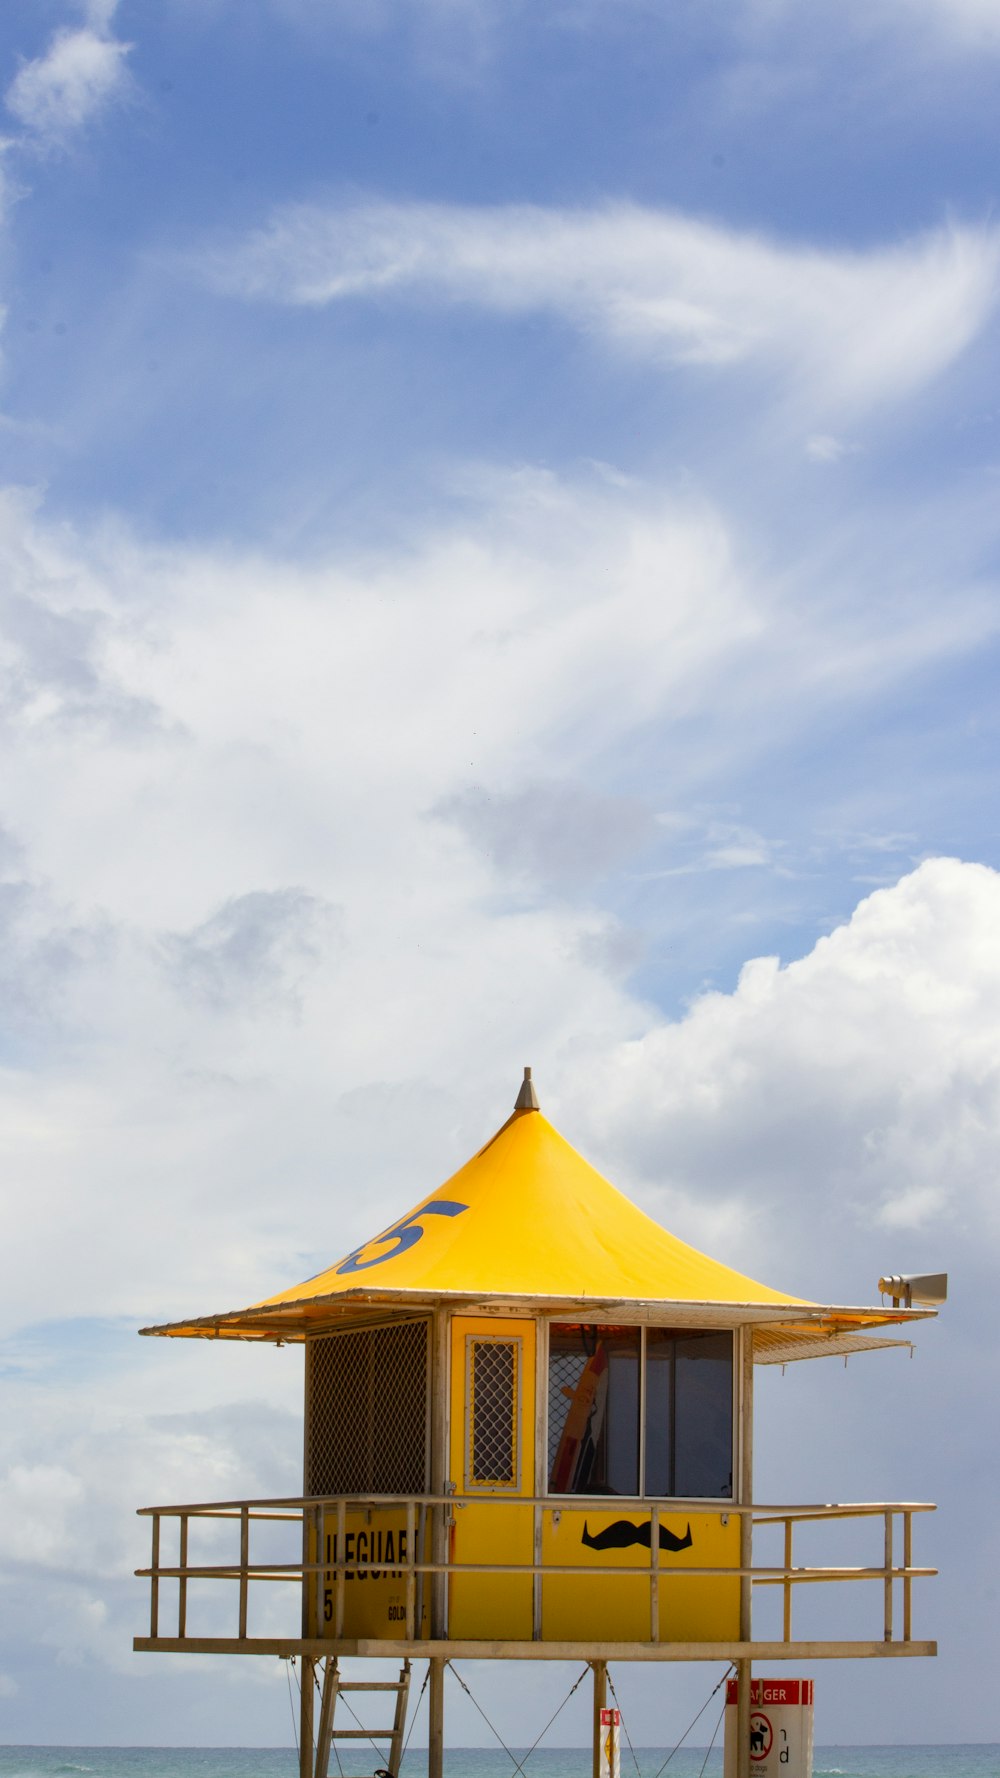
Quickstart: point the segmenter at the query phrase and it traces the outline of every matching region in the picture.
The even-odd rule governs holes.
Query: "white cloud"
[[[131,46],[107,34],[115,6],[106,4],[93,7],[89,22],[77,28],[65,27],[56,32],[42,56],[24,62],[5,92],[6,107],[33,136],[46,144],[58,144],[101,113],[126,87],[126,58]]]
[[[870,23],[873,14],[896,28],[921,27],[939,42],[944,41],[961,50],[972,53],[1000,49],[1000,7],[995,0],[880,0],[875,7],[867,6],[863,9]]]
[[[807,957],[783,967],[771,956],[747,962],[734,993],[706,993],[675,1023],[654,1025],[640,1037],[594,1059],[568,1091],[567,1108],[591,1131],[616,1171],[657,1201],[668,1224],[683,1216],[689,1237],[718,1249],[779,1286],[814,1295],[838,1290],[852,1301],[872,1299],[877,1271],[947,1267],[948,1250],[996,1256],[1000,1248],[997,1184],[1000,1144],[1000,875],[982,866],[937,858],[862,902],[849,922],[819,941]],[[768,1253],[777,1227],[781,1232],[780,1277]],[[856,1275],[862,1252],[871,1275]]]
[[[11,1326],[38,1314],[33,1281],[43,1268],[58,1314],[125,1313],[151,1319],[253,1299],[353,1241],[473,1148],[509,1070],[548,1055],[553,1076],[592,1040],[691,1045],[712,1023],[711,1000],[679,1031],[650,1036],[650,1014],[620,980],[637,944],[583,889],[612,859],[620,869],[654,829],[643,806],[599,789],[620,750],[657,731],[671,758],[670,805],[683,811],[694,788],[774,731],[793,736],[825,708],[880,692],[897,677],[989,636],[996,604],[955,590],[944,605],[932,580],[912,604],[814,586],[815,606],[744,567],[717,512],[602,480],[575,486],[527,473],[485,484],[478,503],[397,549],[300,565],[211,551],[146,549],[118,530],[87,539],[51,527],[21,498],[0,509],[6,644],[0,667],[7,758],[0,813],[7,842],[1,953],[6,1066],[0,1073],[2,1167],[21,1209],[7,1234],[12,1280],[4,1305]],[[715,875],[768,867],[776,846],[752,828],[718,817],[695,823],[685,843]],[[672,732],[707,723],[705,748],[676,749]],[[734,1003],[740,1016],[765,965],[754,966]],[[391,1133],[405,1121],[413,1164],[405,1167]]]
[[[859,253],[783,244],[674,213],[618,203],[591,210],[550,210],[524,205],[489,209],[440,205],[369,203],[352,207],[288,206],[239,246],[207,253],[200,266],[218,288],[248,298],[317,306],[353,299],[465,302],[499,313],[550,310],[571,324],[664,365],[692,365],[714,370],[741,365],[782,372],[824,412],[859,413],[907,395],[944,370],[972,341],[996,308],[1000,242],[992,229],[953,226],[938,229],[895,246]]]

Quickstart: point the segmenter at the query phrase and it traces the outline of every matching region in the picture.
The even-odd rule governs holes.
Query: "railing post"
[[[650,1565],[650,1640],[654,1643],[658,1643],[660,1638],[660,1621],[659,1600],[660,1566],[659,1509],[655,1504],[651,1510]]]
[[[160,1513],[154,1512],[152,1516],[150,1610],[150,1638],[155,1639],[158,1635],[159,1577],[160,1543]]]
[[[791,1641],[792,1607],[792,1586],[791,1579],[793,1528],[793,1520],[787,1517],[784,1521],[784,1560],[785,1578],[783,1588],[783,1640],[787,1642]]]
[[[344,1636],[346,1572],[344,1567],[345,1557],[346,1525],[346,1503],[342,1498],[337,1501],[337,1529],[336,1542],[337,1560],[339,1564],[335,1577],[335,1614],[334,1618],[335,1636],[339,1640]]]
[[[182,1572],[178,1580],[178,1638],[183,1639],[186,1635],[187,1585],[187,1574]],[[183,1512],[180,1516],[179,1533],[179,1566],[182,1571],[187,1569],[188,1561],[188,1533],[189,1515]]]
[[[313,1619],[311,1634],[314,1638],[322,1637],[324,1620],[323,1583],[323,1576],[321,1568],[315,1566],[312,1578],[313,1590]],[[314,1553],[312,1558],[314,1565],[321,1564],[324,1556],[323,1536],[325,1516],[323,1506],[317,1506],[314,1510]]]
[[[415,1613],[417,1634],[422,1636],[424,1627],[425,1605],[427,1594],[427,1582],[430,1577],[421,1571],[416,1578],[416,1596]],[[419,1554],[421,1563],[428,1561],[427,1517],[428,1513],[426,1502],[421,1502],[417,1516],[417,1534]]]
[[[238,1634],[241,1641],[247,1638],[248,1600],[249,1526],[249,1506],[243,1503],[240,1512],[240,1570],[239,1593],[239,1623]]]
[[[406,1573],[405,1594],[405,1620],[406,1636],[408,1641],[415,1640],[416,1569],[414,1565],[418,1555],[415,1545],[416,1515],[414,1500],[408,1499],[406,1505],[406,1524],[408,1565]]]
[[[542,1629],[542,1561],[543,1539],[543,1509],[536,1498],[533,1508],[533,1563],[532,1586],[532,1638],[537,1641],[541,1639]]]
[[[911,1639],[912,1626],[911,1619],[911,1595],[912,1583],[909,1571],[912,1565],[912,1512],[906,1511],[903,1516],[903,1563],[905,1571],[903,1583],[903,1639],[908,1643]]]
[[[893,1513],[891,1507],[885,1510],[884,1521],[884,1640],[891,1643],[893,1636],[893,1578],[892,1574],[893,1556]]]

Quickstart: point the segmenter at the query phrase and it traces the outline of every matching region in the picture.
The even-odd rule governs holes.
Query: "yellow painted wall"
[[[350,1509],[346,1512],[343,1559],[349,1564],[344,1581],[344,1636],[401,1639],[406,1635],[406,1569],[410,1554],[419,1554],[419,1530],[416,1552],[410,1552],[405,1509],[395,1506]],[[323,1574],[320,1595],[314,1606],[319,1636],[335,1635],[336,1575],[332,1569]],[[322,1561],[338,1560],[336,1511],[325,1514]],[[417,1624],[417,1635],[429,1633],[429,1576],[423,1584],[423,1631]]]
[[[450,1415],[450,1477],[464,1503],[456,1506],[451,1537],[451,1556],[456,1562],[531,1562],[533,1558],[533,1508],[515,1504],[519,1495],[530,1498],[534,1492],[535,1386],[535,1324],[531,1319],[455,1318],[452,1323]],[[515,1487],[474,1484],[469,1473],[468,1340],[506,1337],[519,1339],[518,1479]],[[453,1576],[449,1596],[449,1635],[454,1638],[531,1639],[533,1589],[531,1576]],[[510,1501],[510,1505],[476,1504],[486,1499]]]
[[[651,1511],[610,1505],[597,1511],[554,1507],[543,1511],[542,1558],[545,1564],[593,1567],[595,1580],[582,1576],[551,1576],[542,1580],[542,1640],[648,1641],[651,1637],[650,1549],[639,1542],[620,1548],[592,1549],[583,1542],[584,1527],[590,1536],[629,1536],[626,1526],[649,1534]],[[737,1637],[739,1628],[739,1577],[678,1579],[686,1568],[739,1566],[739,1525],[737,1516],[718,1511],[676,1514],[666,1505],[660,1509],[660,1524],[682,1539],[690,1525],[691,1546],[678,1551],[660,1550],[659,1631],[660,1641],[719,1641]],[[612,1578],[610,1570],[630,1578]]]

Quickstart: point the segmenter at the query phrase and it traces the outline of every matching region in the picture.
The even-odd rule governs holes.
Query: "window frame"
[[[569,1510],[572,1502],[644,1501],[694,1500],[716,1506],[721,1502],[733,1504],[738,1498],[740,1420],[739,1415],[740,1389],[739,1328],[713,1326],[679,1327],[660,1321],[630,1322],[623,1318],[607,1316],[585,1320],[582,1315],[572,1316],[563,1312],[550,1315],[544,1319],[544,1330],[538,1344],[540,1358],[537,1391],[540,1396],[540,1425],[539,1452],[545,1456],[541,1468],[539,1494],[562,1504],[561,1510]],[[639,1491],[634,1495],[593,1495],[556,1492],[549,1487],[549,1372],[551,1328],[555,1325],[603,1327],[637,1326],[640,1333],[639,1360],[639,1430],[638,1469]],[[732,1477],[729,1495],[668,1495],[647,1493],[645,1486],[646,1456],[646,1389],[647,1333],[650,1329],[676,1335],[705,1333],[727,1334],[731,1342],[731,1401],[730,1428],[732,1459]]]

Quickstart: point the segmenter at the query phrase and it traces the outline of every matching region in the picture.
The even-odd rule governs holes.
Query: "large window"
[[[593,1324],[555,1324],[550,1327],[548,1386],[548,1485],[550,1493],[670,1497],[730,1498],[732,1494],[733,1402],[733,1337],[731,1333]]]

